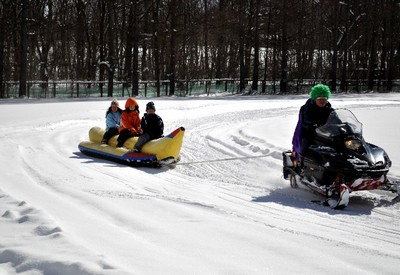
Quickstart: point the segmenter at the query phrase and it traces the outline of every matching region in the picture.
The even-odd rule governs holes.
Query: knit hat
[[[147,103],[146,106],[146,111],[150,109],[153,109],[155,111],[156,110],[154,102],[151,101]]]
[[[110,105],[114,105],[119,106],[119,103],[117,99],[115,98],[114,98],[111,103]]]
[[[324,97],[328,99],[330,98],[331,94],[330,88],[327,86],[323,84],[318,84],[313,87],[312,88],[310,94],[310,98],[313,100],[317,99],[319,97]]]

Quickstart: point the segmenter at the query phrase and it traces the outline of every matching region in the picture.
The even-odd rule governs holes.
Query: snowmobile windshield
[[[331,139],[337,136],[344,135],[353,135],[362,136],[362,123],[358,121],[352,112],[346,109],[337,109],[331,112],[325,125],[318,127],[316,130],[317,135],[327,138]]]

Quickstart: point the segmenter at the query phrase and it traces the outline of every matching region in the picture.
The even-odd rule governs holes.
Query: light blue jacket
[[[120,124],[121,113],[119,111],[115,112],[110,111],[106,116],[106,131],[107,131],[111,128],[115,127],[119,128]]]

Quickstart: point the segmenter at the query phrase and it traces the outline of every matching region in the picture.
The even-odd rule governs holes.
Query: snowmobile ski
[[[348,206],[350,195],[349,189],[345,184],[341,184],[340,187],[340,194],[338,199],[330,198],[325,201],[324,204],[325,206],[325,204],[333,209],[343,209]]]

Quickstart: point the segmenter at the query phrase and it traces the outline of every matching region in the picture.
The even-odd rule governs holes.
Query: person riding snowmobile
[[[328,100],[331,94],[327,86],[319,84],[311,88],[310,99],[300,108],[299,118],[292,141],[292,151],[286,151],[282,153],[283,159],[283,178],[289,180],[291,188],[297,188],[300,183],[313,191],[324,196],[326,200],[318,202],[334,209],[343,209],[349,204],[350,192],[354,191],[384,189],[400,194],[398,184],[389,180],[387,174],[391,165],[391,161],[385,150],[364,140],[362,133],[362,125],[350,110],[344,109],[338,109],[334,110]]]
[[[316,128],[325,124],[328,118],[330,113],[334,110],[328,100],[331,96],[331,92],[328,86],[322,84],[318,84],[313,86],[310,93],[310,97],[300,109],[299,113],[299,117],[292,140],[292,157],[301,165],[297,165],[297,169],[301,169],[302,163],[302,159],[306,153],[307,150],[312,143],[316,135],[315,130]]]

